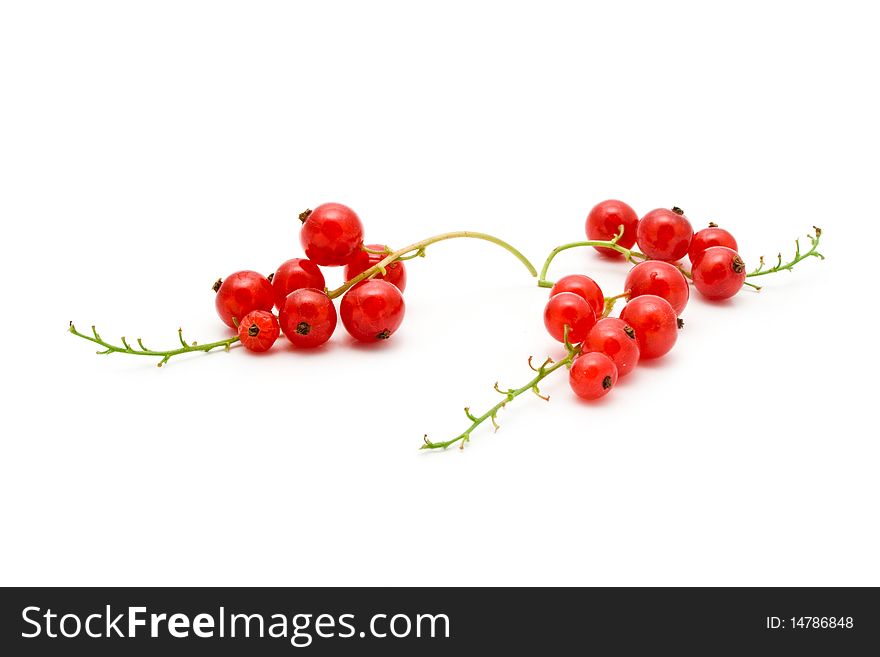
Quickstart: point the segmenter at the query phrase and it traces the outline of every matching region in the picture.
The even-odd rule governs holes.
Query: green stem
[[[585,247],[601,247],[610,249],[616,251],[624,256],[625,260],[631,263],[636,264],[648,259],[645,255],[639,252],[620,246],[617,242],[622,235],[622,231],[614,239],[607,241],[600,241],[596,240],[575,242],[556,247],[550,254],[546,260],[540,273],[538,286],[544,288],[551,288],[556,284],[552,281],[547,280],[547,275],[550,267],[554,259],[561,253],[569,249]]]
[[[480,426],[487,421],[491,420],[496,432],[500,429],[497,419],[497,414],[518,397],[527,392],[532,392],[541,399],[549,402],[550,398],[541,393],[539,385],[542,381],[558,370],[570,366],[581,352],[581,346],[571,344],[568,338],[570,328],[567,324],[564,328],[564,342],[568,355],[559,362],[554,362],[551,358],[547,358],[539,368],[535,368],[531,356],[528,362],[530,368],[538,374],[530,381],[520,388],[516,389],[501,390],[497,381],[494,387],[495,391],[503,396],[503,400],[478,417],[472,414],[469,407],[464,409],[465,414],[472,424],[465,432],[450,440],[442,442],[431,442],[425,434],[421,449],[426,450],[446,449],[459,442],[460,449],[464,449],[465,444],[469,442],[471,434]]]
[[[114,345],[104,341],[92,325],[92,336],[78,332],[71,321],[69,328],[69,332],[79,337],[92,342],[104,348],[104,350],[96,352],[100,355],[104,355],[112,353],[122,353],[134,355],[157,357],[161,359],[157,366],[161,367],[174,356],[195,352],[208,352],[221,347],[229,351],[232,345],[240,341],[238,335],[219,341],[205,344],[187,343],[183,337],[182,329],[177,330],[181,345],[178,349],[159,351],[147,349],[140,338],[136,340],[140,348],[136,349],[130,346],[125,337],[121,338],[122,346]]]
[[[800,246],[800,239],[796,240],[796,250],[794,258],[783,265],[782,254],[778,253],[778,263],[773,267],[764,270],[765,261],[762,255],[760,259],[758,268],[747,274],[747,277],[756,277],[775,273],[781,271],[791,271],[795,265],[804,260],[811,257],[815,257],[824,260],[824,256],[818,250],[819,243],[821,238],[822,232],[820,228],[814,226],[815,235],[807,235],[811,242],[811,247],[806,253],[801,253]]]
[[[612,297],[605,297],[605,301],[604,310],[602,314],[602,318],[608,317],[611,313],[615,306],[617,301],[621,299],[628,299],[630,295],[629,291],[620,294]]]
[[[465,408],[465,413],[472,423],[468,429],[458,436],[450,440],[442,442],[432,442],[425,435],[424,444],[420,449],[427,450],[445,449],[460,442],[460,448],[464,449],[465,444],[469,441],[472,433],[485,422],[491,420],[496,431],[500,428],[497,422],[497,414],[511,402],[524,393],[533,392],[544,400],[549,401],[549,397],[541,395],[539,385],[542,381],[561,368],[570,366],[577,354],[573,350],[567,357],[556,363],[549,359],[541,367],[536,370],[537,374],[533,379],[520,388],[502,391],[496,382],[495,390],[504,396],[503,400],[491,408],[478,418],[471,413],[469,408]]]
[[[457,231],[443,234],[420,241],[391,253],[379,263],[355,277],[334,291],[326,291],[331,300],[337,298],[362,281],[380,274],[390,265],[397,261],[409,260],[418,257],[424,257],[426,248],[436,243],[447,240],[461,238],[477,239],[493,243],[507,250],[520,260],[526,267],[532,276],[537,276],[537,271],[530,261],[518,250],[503,240],[487,234],[468,231]]]

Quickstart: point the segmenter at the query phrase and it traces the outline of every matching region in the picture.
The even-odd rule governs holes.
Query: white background
[[[741,2],[724,9],[715,3],[242,2],[4,2],[0,17],[0,196],[3,329],[0,582],[4,584],[177,585],[880,585],[876,407],[876,326],[877,42],[867,3]],[[502,432],[478,431],[466,452],[418,452],[423,432],[440,441],[465,429],[464,404],[482,409],[497,401],[490,385],[525,383],[527,356],[560,355],[540,320],[546,295],[513,257],[486,243],[439,244],[409,267],[408,315],[401,333],[381,348],[354,347],[341,330],[321,352],[300,354],[281,344],[267,357],[235,351],[179,358],[160,371],[150,359],[95,355],[93,346],[66,333],[68,321],[171,348],[179,325],[201,342],[227,335],[213,311],[212,281],[244,267],[269,272],[299,251],[296,214],[328,200],[345,202],[361,213],[369,240],[401,245],[451,229],[496,233],[539,261],[557,244],[582,239],[584,218],[594,202],[621,197],[639,211],[680,204],[698,228],[714,219],[736,233],[746,262],[784,250],[816,224],[826,230],[825,262],[811,260],[726,304],[691,301],[678,345],[666,359],[639,368],[602,404],[575,402],[563,375],[545,384],[552,404],[525,396],[502,414]],[[581,250],[560,257],[552,273],[589,272],[611,295],[620,292],[626,269]]]

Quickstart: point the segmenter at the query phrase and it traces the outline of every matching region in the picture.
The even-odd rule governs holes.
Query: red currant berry
[[[694,267],[707,248],[715,246],[724,246],[738,252],[738,246],[736,241],[732,234],[714,224],[710,224],[710,226],[695,233],[688,251],[688,255],[691,262]]]
[[[564,276],[555,284],[550,293],[550,298],[563,292],[570,292],[582,297],[589,303],[597,317],[602,315],[604,311],[605,299],[602,291],[597,283],[592,279],[584,275],[576,275]]]
[[[307,258],[322,266],[343,266],[354,256],[363,243],[363,226],[357,214],[346,206],[336,203],[327,203],[317,207],[312,211],[306,211],[300,217],[303,222],[300,239]]]
[[[218,314],[224,323],[232,328],[236,328],[236,323],[251,311],[258,310],[270,311],[274,303],[274,298],[272,286],[267,277],[253,271],[241,271],[233,274],[224,281],[218,281],[214,287],[216,294],[215,305]]]
[[[326,287],[325,279],[319,267],[308,259],[295,258],[284,262],[278,269],[272,279],[276,307],[280,310],[289,294],[296,290],[305,288],[322,289]]]
[[[616,200],[606,200],[596,205],[590,212],[586,221],[586,233],[588,240],[594,241],[598,240],[609,241],[619,233],[621,225],[624,229],[623,235],[617,243],[624,248],[630,248],[636,243],[637,229],[639,221],[638,216],[634,210],[624,202]],[[594,247],[600,253],[607,256],[620,257],[620,253],[606,247]]]
[[[679,260],[687,254],[693,235],[693,230],[691,224],[680,209],[674,207],[672,210],[662,209],[655,209],[644,216],[638,224],[637,241],[641,251],[651,259],[673,262]]]
[[[401,291],[388,281],[371,279],[357,285],[346,293],[341,303],[340,312],[343,324],[351,336],[360,341],[370,343],[387,340],[399,329],[405,314],[405,303]]]
[[[622,320],[617,318],[608,317],[599,320],[591,330],[584,344],[586,351],[591,352],[601,352],[610,358],[617,368],[619,376],[623,377],[632,371],[638,363],[640,356],[639,348],[636,340],[635,331]]]
[[[678,315],[682,313],[689,299],[689,283],[685,277],[678,268],[666,262],[655,260],[651,260],[640,263],[632,268],[626,278],[624,289],[629,292],[630,299],[645,295],[656,295],[668,301]]]
[[[602,352],[588,352],[576,358],[569,372],[569,381],[572,389],[578,397],[587,400],[596,400],[606,395],[618,381],[618,369],[612,360]]]
[[[296,347],[305,348],[313,348],[324,344],[330,339],[337,325],[337,314],[334,304],[325,292],[316,289],[305,288],[292,292],[286,299],[280,311],[279,317],[281,329],[290,342]]]
[[[385,259],[386,255],[359,250],[345,267],[345,278],[348,282],[365,271],[375,266]],[[405,264],[400,260],[385,267],[386,275],[379,274],[375,276],[375,280],[385,280],[396,286],[402,292],[406,291],[407,275]],[[383,251],[388,248],[383,245],[368,245],[367,248],[376,251]]]
[[[679,324],[677,316],[671,305],[663,298],[653,295],[643,295],[629,301],[619,317],[634,329],[640,352],[640,358],[644,360],[656,358],[664,355],[670,351],[676,342]]]
[[[279,322],[273,313],[268,311],[253,311],[243,317],[239,324],[238,331],[240,339],[245,348],[253,352],[264,352],[270,349],[276,342],[280,334]]]
[[[583,342],[596,322],[596,314],[591,306],[583,297],[571,292],[562,292],[552,297],[545,308],[544,315],[545,326],[552,337],[561,342],[565,342],[565,326],[569,327],[568,337],[569,343],[576,344]]]
[[[694,267],[692,274],[695,287],[705,297],[711,300],[720,300],[732,297],[742,288],[746,278],[746,267],[740,256],[732,249],[722,246],[715,246],[707,249]]]

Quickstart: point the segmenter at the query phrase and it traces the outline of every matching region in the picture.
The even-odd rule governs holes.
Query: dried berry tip
[[[732,267],[735,273],[739,274],[745,271],[745,264],[741,257],[738,255],[733,259]]]
[[[635,332],[633,328],[627,325],[628,326],[625,326],[623,330],[626,335],[631,339],[635,339]]]
[[[602,384],[604,390],[608,390],[612,387],[613,383],[612,377],[609,375],[604,378]]]
[[[678,215],[684,215],[684,211],[680,208],[676,206],[674,206],[671,211]]]
[[[306,210],[299,214],[299,219],[303,224],[307,220],[312,213],[312,209],[306,209]]]
[[[385,329],[376,336],[377,340],[387,340],[391,337],[392,333],[387,329]]]
[[[275,273],[272,273],[267,276],[268,281],[271,283],[273,282],[275,275]]]
[[[248,331],[248,335],[252,337],[256,337],[258,336],[260,332],[260,328],[258,327],[256,323],[254,323],[249,327]]]
[[[296,333],[299,335],[306,336],[310,334],[311,328],[310,324],[306,322],[300,322],[296,328]]]
[[[219,279],[213,284],[212,288],[215,293],[218,293],[223,283],[223,279]]]
[[[714,222],[709,222],[709,227],[712,228],[717,228],[718,226],[718,224]]]
[[[679,318],[677,320],[677,325],[678,329],[683,329],[685,324],[683,319]]]

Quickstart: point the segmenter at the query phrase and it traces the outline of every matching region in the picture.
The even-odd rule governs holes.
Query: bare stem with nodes
[[[156,357],[161,358],[157,366],[161,367],[173,357],[181,354],[197,352],[209,352],[215,349],[222,348],[227,352],[236,343],[241,340],[237,335],[220,341],[204,344],[199,344],[195,342],[187,343],[183,337],[183,330],[178,328],[178,334],[181,347],[164,351],[148,349],[140,338],[136,340],[138,348],[132,347],[125,337],[120,338],[121,346],[106,342],[99,334],[94,326],[91,327],[92,336],[78,331],[71,321],[68,331],[74,335],[97,344],[104,348],[96,353],[100,355],[107,355],[113,353],[123,353],[133,355]]]
[[[530,391],[544,401],[550,401],[550,397],[542,394],[539,386],[542,381],[557,371],[563,368],[569,368],[580,353],[580,347],[571,344],[568,340],[569,327],[565,326],[565,345],[568,352],[568,356],[555,363],[551,358],[547,358],[541,366],[536,368],[533,363],[533,358],[529,358],[529,367],[537,374],[534,378],[523,386],[517,389],[502,390],[497,382],[493,389],[503,396],[502,400],[479,417],[475,416],[468,407],[464,411],[471,424],[466,431],[451,440],[440,442],[431,442],[426,435],[421,449],[426,450],[446,449],[452,445],[459,444],[459,448],[463,450],[471,435],[477,428],[487,421],[491,421],[496,433],[500,428],[497,419],[498,413],[518,397]]]

